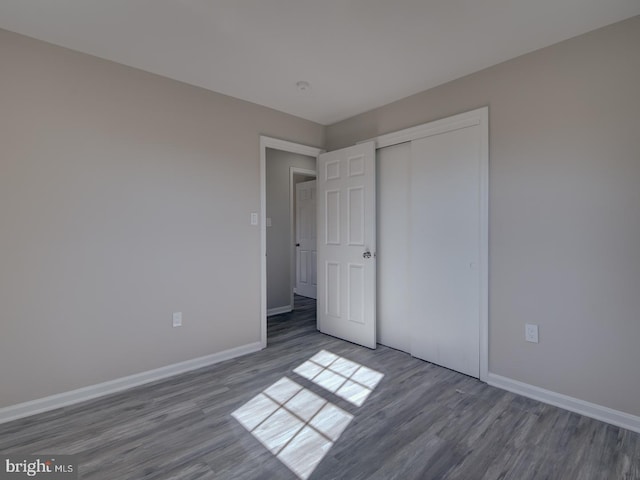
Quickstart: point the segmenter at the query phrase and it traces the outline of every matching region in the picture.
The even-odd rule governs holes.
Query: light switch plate
[[[532,324],[525,324],[525,340],[528,342],[535,343],[539,343],[538,336],[538,325]]]
[[[178,327],[182,326],[182,312],[174,312],[173,315],[173,327]]]
[[[254,212],[253,211],[250,215],[250,224],[253,226],[257,226],[258,224],[258,213]]]

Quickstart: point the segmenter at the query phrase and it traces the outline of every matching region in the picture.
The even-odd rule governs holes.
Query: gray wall
[[[640,17],[636,17],[507,62],[328,127],[327,138],[328,150],[342,147],[354,142],[486,105],[490,106],[490,370],[497,374],[640,416],[640,347],[640,69]],[[524,343],[524,323],[540,324],[540,344]]]
[[[272,110],[0,30],[0,303],[2,307],[0,338],[0,407],[11,405],[213,353],[260,340],[260,289],[259,228],[250,226],[250,211],[259,212],[259,134],[263,134],[306,144],[323,146],[324,127]],[[184,327],[171,328],[173,311],[183,311]]]
[[[290,306],[293,286],[292,282],[293,262],[292,254],[293,250],[290,221],[290,167],[297,167],[315,171],[316,163],[315,158],[283,151],[271,149],[267,149],[266,162],[266,185],[267,217],[271,218],[272,226],[267,228],[267,309]]]

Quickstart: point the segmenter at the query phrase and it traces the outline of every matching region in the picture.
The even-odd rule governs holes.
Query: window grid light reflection
[[[284,377],[279,380],[232,413],[233,417],[272,453],[302,480],[306,480],[352,420],[354,416],[288,378]],[[298,374],[357,406],[361,406],[384,375],[380,373],[327,351],[322,350],[294,370]]]

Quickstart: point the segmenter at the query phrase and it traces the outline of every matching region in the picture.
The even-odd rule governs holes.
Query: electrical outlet
[[[173,327],[178,327],[182,326],[182,312],[174,312],[173,315]]]
[[[525,324],[525,340],[528,342],[535,343],[539,343],[538,336],[538,325],[532,324]]]

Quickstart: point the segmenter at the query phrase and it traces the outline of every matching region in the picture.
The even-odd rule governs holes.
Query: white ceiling
[[[640,14],[640,0],[0,0],[0,28],[16,32],[293,114],[323,124],[329,124],[523,54],[617,21]],[[303,94],[294,86],[299,79],[308,81],[312,88]]]

